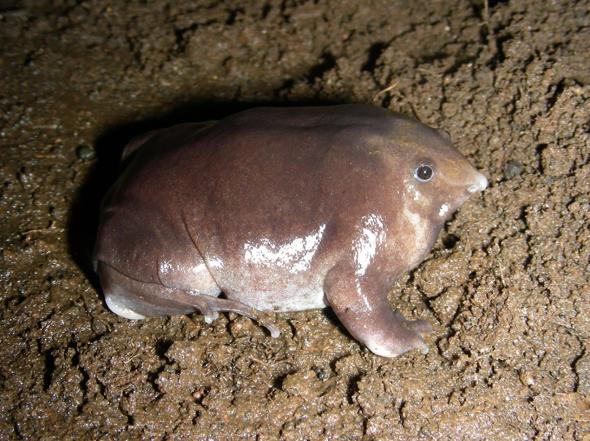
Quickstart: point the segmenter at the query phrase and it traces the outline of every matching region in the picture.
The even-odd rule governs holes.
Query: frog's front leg
[[[345,328],[350,332],[352,336],[365,345],[375,354],[386,357],[394,357],[412,349],[418,349],[423,353],[428,353],[428,348],[420,334],[430,333],[432,329],[429,323],[421,320],[413,321],[408,321],[398,312],[393,310],[387,300],[387,293],[390,286],[386,277],[376,271],[377,265],[365,269],[363,275],[353,259],[344,259],[330,270],[325,280],[324,287],[327,301]]]

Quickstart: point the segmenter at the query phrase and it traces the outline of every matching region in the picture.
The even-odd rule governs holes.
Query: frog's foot
[[[411,350],[417,349],[425,355],[428,351],[428,347],[423,338],[423,334],[428,334],[431,330],[430,324],[422,320],[412,321],[406,320],[402,314],[393,310],[387,299],[388,280],[379,278],[380,272],[374,273],[372,277],[365,276],[358,277],[354,261],[343,260],[330,270],[325,280],[324,287],[327,301],[345,328],[359,341],[375,354],[385,357],[395,357]]]
[[[189,294],[183,291],[176,291],[174,296],[176,301],[193,307],[199,310],[204,317],[205,322],[209,324],[219,316],[218,312],[233,312],[244,316],[256,321],[262,326],[267,329],[272,338],[276,338],[280,336],[280,332],[278,328],[262,319],[260,313],[255,309],[235,300],[215,297],[198,294]]]

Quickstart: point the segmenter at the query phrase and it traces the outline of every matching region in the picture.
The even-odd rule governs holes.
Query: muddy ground
[[[107,439],[390,440],[405,439],[590,440],[590,357],[589,210],[590,178],[590,1],[495,1],[487,8],[479,1],[206,1],[1,1],[0,6],[1,281],[0,364],[0,439]],[[272,315],[283,336],[274,340],[248,319],[226,314],[209,327],[199,315],[127,322],[107,310],[88,261],[100,197],[116,176],[118,155],[127,141],[139,132],[177,122],[217,118],[257,104],[321,104],[336,102],[368,102],[412,115],[451,134],[459,150],[490,178],[490,188],[470,201],[449,221],[426,262],[394,285],[389,300],[408,317],[427,319],[436,325],[427,356],[414,351],[392,360],[375,356],[350,338],[329,311]]]

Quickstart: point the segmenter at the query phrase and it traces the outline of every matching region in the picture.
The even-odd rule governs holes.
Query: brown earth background
[[[0,1],[0,262],[0,439],[381,440],[415,439],[466,440],[590,440],[590,228],[590,1],[384,1],[97,1]],[[349,337],[328,310],[271,315],[283,335],[275,340],[246,318],[225,314],[209,327],[198,314],[133,322],[108,312],[88,262],[100,197],[116,177],[118,157],[127,140],[143,131],[179,122],[217,118],[254,105],[326,104],[336,102],[368,102],[408,114],[450,133],[458,149],[491,179],[489,189],[469,201],[448,223],[427,260],[393,287],[389,301],[409,318],[425,318],[435,324],[427,356],[414,351],[395,359],[378,358]]]

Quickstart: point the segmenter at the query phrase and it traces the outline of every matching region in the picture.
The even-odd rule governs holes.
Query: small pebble
[[[510,179],[521,174],[524,168],[522,164],[519,162],[512,160],[508,160],[504,167],[504,176],[506,179]]]
[[[76,151],[76,155],[78,159],[83,160],[89,160],[94,158],[95,154],[94,150],[90,147],[86,145],[81,145],[77,147]]]

